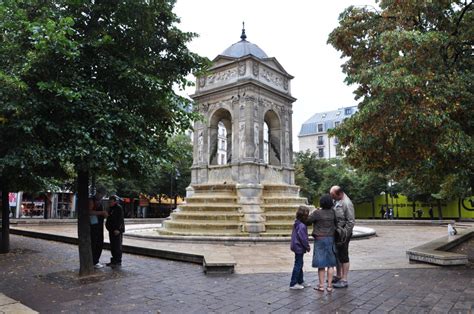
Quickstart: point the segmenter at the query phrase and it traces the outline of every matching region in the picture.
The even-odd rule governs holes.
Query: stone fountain
[[[292,139],[292,104],[296,99],[291,96],[291,82],[293,78],[274,57],[268,57],[262,49],[246,40],[245,28],[243,29],[240,41],[232,45],[215,58],[208,74],[197,78],[195,94],[191,96],[204,119],[194,124],[192,180],[187,193],[186,202],[177,209],[159,231],[160,235],[234,237],[242,237],[287,236],[291,234],[292,226],[298,206],[307,202],[305,198],[299,197],[299,187],[294,184],[294,177]]]

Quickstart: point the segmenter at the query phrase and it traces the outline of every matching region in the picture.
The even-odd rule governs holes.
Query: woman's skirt
[[[336,248],[334,242],[334,237],[317,237],[314,242],[313,258],[312,263],[312,267],[318,268],[333,267],[337,265],[336,258]]]

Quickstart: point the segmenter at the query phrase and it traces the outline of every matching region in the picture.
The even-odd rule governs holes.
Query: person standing
[[[336,227],[335,220],[335,213],[333,209],[333,201],[330,195],[326,194],[320,198],[320,209],[313,211],[307,221],[307,223],[313,223],[313,230],[312,234],[315,240],[314,245],[312,266],[319,269],[318,270],[319,285],[313,289],[324,293],[325,270],[327,267],[327,280],[328,284],[326,290],[331,293],[333,289],[332,283],[334,268],[337,264],[335,252],[335,231]]]
[[[109,196],[109,215],[106,222],[106,227],[109,233],[110,248],[112,257],[110,262],[105,265],[107,266],[114,267],[121,266],[122,258],[122,247],[123,233],[125,232],[124,217],[124,213],[122,207],[118,203],[119,197],[115,195]]]
[[[89,199],[89,210],[90,226],[91,246],[94,268],[98,269],[104,267],[104,265],[100,263],[100,257],[103,249],[104,239],[104,220],[108,215],[107,211],[103,208],[102,199],[105,194],[105,188],[98,188],[94,197]]]
[[[303,289],[311,285],[304,282],[303,267],[303,257],[306,252],[310,252],[310,248],[307,230],[307,227],[305,223],[308,217],[309,213],[309,208],[306,206],[299,206],[296,215],[296,219],[294,223],[291,238],[291,242],[290,249],[294,252],[295,256],[295,260],[291,278],[290,283],[290,290],[298,290]]]
[[[345,241],[341,244],[337,246],[337,257],[338,261],[337,270],[337,276],[335,276],[334,284],[334,288],[348,288],[348,275],[350,267],[349,252],[349,244],[355,223],[354,207],[350,199],[339,186],[333,186],[330,190],[330,194],[335,203],[334,209],[338,226],[345,229],[347,235]]]

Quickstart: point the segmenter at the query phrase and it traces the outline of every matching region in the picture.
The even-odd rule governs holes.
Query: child
[[[296,219],[293,228],[291,238],[291,249],[295,254],[295,261],[290,283],[290,289],[294,290],[298,290],[303,289],[310,286],[311,285],[304,282],[303,273],[303,257],[306,252],[310,252],[310,248],[308,236],[307,229],[305,222],[308,217],[309,213],[309,207],[301,205],[298,209],[296,215]]]
[[[335,214],[333,209],[332,211],[333,201],[330,195],[326,194],[321,197],[320,202],[320,209],[314,211],[307,220],[307,223],[313,223],[313,230],[312,234],[315,239],[314,243],[313,258],[312,266],[318,269],[319,285],[313,289],[323,292],[324,290],[325,272],[325,268],[327,268],[328,285],[326,290],[331,293],[333,289],[332,284],[334,268],[337,262],[336,261],[334,239],[336,225],[335,224]]]

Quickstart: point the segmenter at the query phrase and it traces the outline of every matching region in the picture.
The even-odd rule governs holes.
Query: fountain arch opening
[[[209,122],[209,165],[224,165],[232,162],[232,117],[230,112],[226,109],[220,108],[213,113]]]
[[[270,165],[281,166],[281,125],[280,120],[276,112],[272,110],[268,110],[264,116],[264,125],[265,123],[264,131],[267,134],[264,134],[264,142],[266,137],[268,140],[268,142],[265,148],[264,156],[268,155],[266,163]]]

